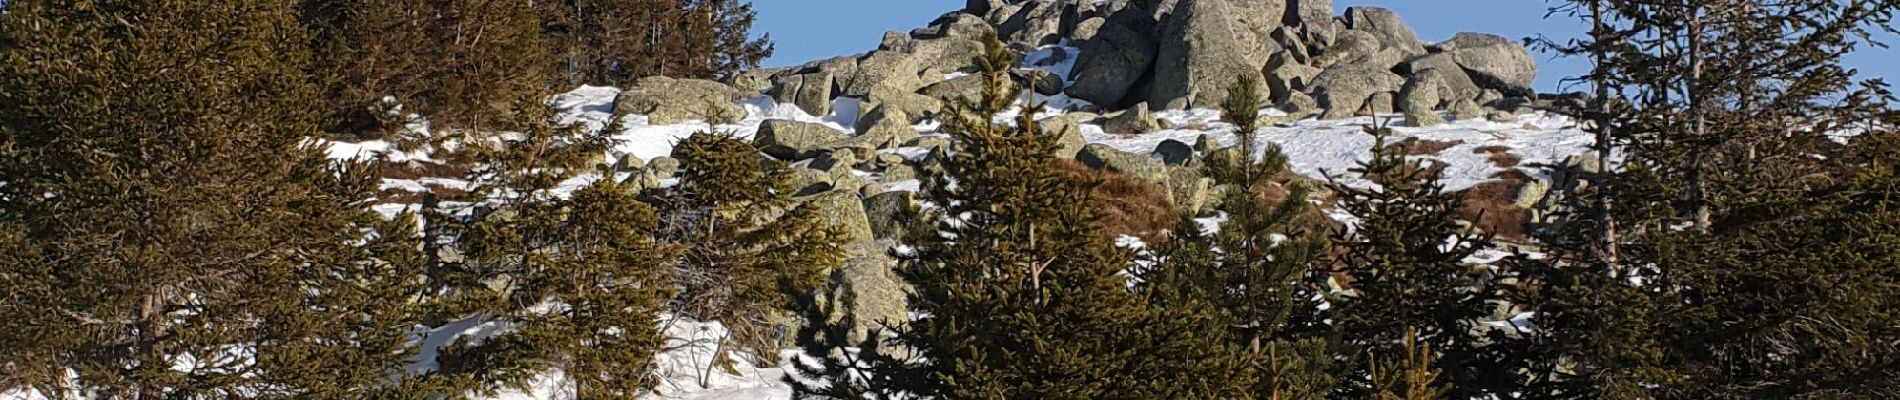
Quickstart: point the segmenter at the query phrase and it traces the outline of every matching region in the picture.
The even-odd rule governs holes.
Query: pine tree
[[[1014,398],[1244,398],[1251,379],[1241,354],[1225,341],[1206,308],[1150,307],[1129,289],[1121,272],[1131,267],[1132,255],[1100,235],[1096,212],[1088,207],[1094,183],[1055,170],[1056,137],[1039,133],[1035,120],[1025,116],[1009,124],[992,119],[1015,102],[1008,73],[1015,59],[993,38],[979,62],[987,85],[980,98],[965,99],[952,106],[942,130],[954,137],[955,148],[944,162],[944,169],[929,176],[925,189],[930,202],[942,208],[924,213],[898,274],[916,287],[911,302],[918,317],[896,331],[894,344],[909,351],[915,361],[881,366],[875,372],[897,387],[873,388],[927,398],[1003,399]],[[1038,107],[1030,106],[1021,115],[1034,115]]]
[[[291,5],[281,1],[33,1],[12,2],[0,17],[0,99],[0,243],[8,254],[0,259],[0,287],[8,293],[0,307],[9,318],[0,322],[0,348],[8,349],[6,388],[28,386],[55,397],[82,393],[109,398],[220,398],[234,396],[365,396],[387,390],[389,373],[400,370],[410,349],[404,333],[415,315],[402,298],[414,291],[413,234],[401,217],[387,221],[363,208],[377,179],[363,163],[335,166],[305,140],[318,133],[311,92],[301,72],[308,60]]]
[[[1411,329],[1439,345],[1448,382],[1454,387],[1450,397],[1465,398],[1508,391],[1516,380],[1506,362],[1509,357],[1497,343],[1509,340],[1500,329],[1485,337],[1471,333],[1504,297],[1491,271],[1465,264],[1465,259],[1491,246],[1491,238],[1466,228],[1457,216],[1461,196],[1445,192],[1426,165],[1405,160],[1403,146],[1386,147],[1390,129],[1374,126],[1365,129],[1377,138],[1371,159],[1351,170],[1371,183],[1370,187],[1358,187],[1333,180],[1333,190],[1340,195],[1339,208],[1361,219],[1352,229],[1339,233],[1335,240],[1344,250],[1331,261],[1349,289],[1334,298],[1327,315],[1346,345],[1389,357],[1404,350],[1394,348]],[[1357,370],[1347,378],[1355,381],[1368,375]]]
[[[612,141],[608,135],[618,131],[615,123],[594,131],[582,123],[557,127],[538,96],[522,101],[519,124],[530,127],[516,139],[491,148],[476,148],[473,156],[489,163],[472,174],[480,179],[475,195],[488,208],[453,234],[470,259],[464,265],[443,265],[439,277],[453,297],[443,312],[509,323],[515,330],[479,342],[461,342],[442,351],[440,376],[486,389],[517,385],[547,369],[559,369],[578,398],[624,398],[636,396],[656,384],[649,371],[662,344],[658,317],[674,294],[670,267],[681,249],[658,239],[658,215],[626,185],[604,176],[566,195],[560,192],[592,169]]]
[[[682,292],[672,311],[702,321],[721,321],[732,333],[733,348],[751,349],[769,360],[779,348],[773,330],[777,319],[792,308],[798,297],[810,295],[832,271],[840,267],[844,256],[842,233],[812,205],[798,203],[791,185],[791,172],[786,165],[761,153],[754,145],[725,132],[698,132],[676,144],[673,155],[683,164],[677,187],[653,195],[667,219],[661,224],[669,240],[689,245],[677,273]]]

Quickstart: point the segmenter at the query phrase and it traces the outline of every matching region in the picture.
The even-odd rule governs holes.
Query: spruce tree
[[[1226,188],[1216,208],[1226,219],[1211,236],[1202,234],[1199,222],[1184,220],[1172,240],[1160,246],[1158,259],[1140,274],[1150,296],[1164,305],[1185,300],[1213,305],[1231,341],[1251,353],[1261,378],[1253,394],[1263,398],[1315,398],[1331,390],[1330,355],[1313,356],[1310,350],[1327,348],[1325,335],[1314,335],[1318,293],[1308,278],[1319,270],[1317,259],[1327,244],[1323,226],[1308,218],[1313,209],[1307,200],[1309,188],[1296,182],[1284,189],[1272,180],[1286,171],[1286,159],[1276,144],[1259,145],[1257,133],[1261,98],[1251,77],[1243,76],[1231,87],[1223,105],[1223,121],[1232,124],[1240,145],[1211,153],[1203,170]],[[1276,201],[1267,198],[1266,192],[1286,190],[1286,198]]]
[[[1096,211],[1088,207],[1094,183],[1055,170],[1057,137],[1040,133],[1033,118],[1039,106],[1029,106],[1013,124],[993,118],[1015,103],[1008,73],[1015,59],[993,38],[978,61],[986,83],[980,98],[964,99],[952,106],[942,130],[955,139],[942,171],[930,174],[924,189],[929,202],[942,207],[923,214],[898,273],[916,288],[911,300],[917,318],[897,330],[893,344],[909,351],[912,361],[876,367],[892,386],[872,389],[926,398],[998,399],[1015,398],[1243,398],[1252,378],[1238,349],[1227,344],[1206,307],[1151,307],[1130,289],[1121,272],[1132,267],[1132,255],[1100,235]]]
[[[1373,125],[1365,130],[1377,138],[1371,158],[1350,171],[1370,182],[1369,188],[1332,181],[1341,210],[1360,218],[1356,225],[1338,234],[1335,241],[1343,250],[1330,261],[1348,289],[1334,296],[1327,316],[1346,345],[1367,350],[1350,356],[1361,357],[1368,353],[1391,358],[1405,350],[1394,348],[1414,328],[1418,336],[1434,342],[1443,355],[1440,361],[1452,388],[1451,397],[1464,398],[1507,392],[1516,380],[1507,364],[1508,355],[1499,343],[1509,339],[1500,329],[1482,337],[1472,333],[1504,297],[1491,270],[1466,264],[1465,259],[1492,246],[1490,237],[1467,228],[1458,218],[1460,195],[1446,192],[1426,164],[1406,160],[1403,146],[1386,147],[1390,129]],[[1365,371],[1355,371],[1346,377],[1357,383],[1342,388],[1353,395],[1367,395],[1355,389],[1364,386]],[[1362,367],[1369,362],[1353,361]]]
[[[32,1],[12,2],[0,17],[0,82],[10,89],[0,94],[0,242],[0,290],[5,290],[0,339],[10,358],[1,386],[28,386],[55,397],[83,394],[110,398],[357,397],[383,393],[410,350],[404,336],[415,314],[402,299],[415,291],[414,235],[402,217],[389,222],[363,208],[378,180],[364,163],[336,166],[306,140],[318,133],[311,91],[301,72],[308,60],[291,4],[281,1]]]
[[[531,127],[499,146],[472,149],[472,156],[488,162],[473,173],[479,185],[474,194],[484,209],[450,233],[468,256],[467,263],[439,266],[438,277],[449,296],[441,313],[467,315],[513,326],[514,330],[478,342],[463,341],[443,350],[436,377],[488,390],[520,384],[546,370],[558,369],[565,375],[567,390],[580,398],[625,398],[639,395],[656,384],[650,373],[654,357],[663,343],[658,318],[675,291],[670,273],[680,248],[658,240],[658,215],[629,188],[609,175],[593,177],[593,182],[567,193],[562,193],[586,178],[611,143],[610,134],[618,131],[615,123],[594,131],[584,124],[556,126],[548,107],[534,96],[521,101],[519,125]]]
[[[666,238],[688,246],[678,268],[678,283],[682,290],[671,311],[702,321],[721,321],[732,333],[733,348],[750,349],[771,360],[779,348],[774,328],[799,298],[819,289],[823,280],[840,267],[844,257],[842,233],[812,205],[799,202],[791,185],[791,170],[782,162],[764,155],[753,145],[726,132],[698,132],[676,144],[673,155],[683,164],[678,186],[651,195],[667,218],[662,223]]]

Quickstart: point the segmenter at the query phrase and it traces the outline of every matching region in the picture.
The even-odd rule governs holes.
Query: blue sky
[[[958,9],[966,2],[962,0],[752,0],[759,14],[754,31],[771,34],[777,44],[777,54],[764,63],[769,66],[795,65],[806,61],[876,49],[884,31],[905,31],[922,26],[946,12]],[[1493,33],[1512,39],[1541,35],[1560,39],[1578,36],[1588,27],[1580,21],[1561,16],[1544,19],[1549,3],[1542,0],[1334,0],[1335,13],[1356,5],[1385,7],[1397,11],[1424,41],[1444,40],[1461,31]],[[1860,69],[1863,77],[1885,77],[1890,80],[1900,80],[1900,50],[1868,48],[1849,58],[1849,66]],[[1584,88],[1560,88],[1561,79],[1587,72],[1588,64],[1580,60],[1558,59],[1549,54],[1537,54],[1540,68],[1537,86],[1541,91],[1580,90]],[[1900,37],[1882,34],[1876,38],[1893,45],[1900,45]]]

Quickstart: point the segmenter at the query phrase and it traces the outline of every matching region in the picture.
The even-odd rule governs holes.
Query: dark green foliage
[[[313,47],[317,56],[311,72],[323,88],[329,116],[326,128],[338,133],[377,136],[402,129],[412,113],[427,119],[434,130],[461,128],[474,130],[524,128],[510,125],[511,102],[524,95],[542,92],[551,78],[547,53],[533,1],[509,0],[303,0],[304,20],[314,34]]]
[[[992,39],[987,53],[978,59],[987,85],[981,98],[963,100],[952,107],[943,129],[956,143],[941,171],[929,175],[925,188],[929,201],[943,208],[926,211],[913,238],[898,273],[916,288],[911,303],[919,317],[897,330],[895,344],[909,351],[913,361],[877,366],[895,387],[872,387],[884,393],[899,392],[926,398],[993,399],[1036,398],[1244,398],[1252,377],[1239,350],[1228,345],[1205,306],[1151,307],[1130,289],[1121,272],[1131,267],[1132,255],[1098,234],[1099,224],[1091,203],[1093,183],[1055,170],[1057,137],[1038,134],[1037,122],[1026,116],[1008,125],[991,119],[1012,103],[1008,70],[1015,59]],[[1034,106],[1022,114],[1034,115]]]
[[[790,171],[783,163],[763,155],[750,144],[727,133],[700,132],[683,140],[674,148],[674,156],[684,165],[677,188],[658,193],[656,200],[667,219],[661,223],[669,240],[688,245],[676,279],[683,291],[673,305],[673,312],[702,321],[720,321],[731,330],[737,348],[748,348],[769,359],[780,346],[773,330],[797,297],[810,295],[827,275],[839,267],[844,257],[842,233],[812,205],[800,204],[793,196]]]
[[[313,97],[301,71],[308,59],[291,4],[280,1],[33,1],[11,2],[0,25],[0,127],[0,251],[0,315],[0,347],[9,355],[0,387],[30,386],[57,397],[80,392],[111,398],[325,397],[365,397],[388,390],[386,377],[407,362],[406,332],[415,317],[409,298],[420,289],[413,229],[405,216],[389,222],[363,208],[379,180],[364,163],[336,166],[303,141],[318,132]]]
[[[442,312],[449,315],[467,315],[512,324],[515,330],[475,343],[461,342],[443,350],[438,377],[488,389],[517,385],[547,369],[560,369],[577,395],[583,398],[628,398],[652,388],[651,360],[662,344],[657,318],[674,294],[671,268],[680,248],[657,240],[658,215],[628,187],[611,179],[599,179],[565,196],[559,188],[596,165],[610,142],[606,134],[619,131],[614,124],[591,132],[585,124],[555,127],[545,105],[525,100],[519,114],[528,130],[500,146],[471,150],[488,164],[473,173],[479,185],[474,195],[486,209],[453,234],[469,259],[466,263],[437,265],[436,275],[450,296]]]
[[[1404,160],[1404,150],[1385,147],[1389,129],[1368,126],[1367,131],[1377,137],[1372,158],[1351,171],[1376,186],[1363,189],[1335,181],[1332,188],[1340,195],[1339,207],[1360,219],[1353,229],[1340,233],[1335,240],[1344,250],[1332,262],[1347,291],[1337,294],[1327,315],[1346,345],[1383,357],[1395,357],[1404,350],[1393,347],[1401,343],[1409,330],[1416,328],[1420,337],[1433,341],[1444,357],[1439,360],[1453,389],[1450,397],[1469,398],[1491,391],[1503,392],[1514,380],[1505,361],[1507,354],[1496,343],[1508,340],[1503,328],[1491,330],[1485,337],[1470,332],[1491,315],[1503,295],[1487,268],[1465,264],[1464,260],[1491,246],[1491,238],[1464,227],[1458,219],[1459,195],[1445,192],[1425,166]],[[1351,380],[1363,379],[1364,372],[1348,374]],[[1351,364],[1368,365],[1363,360]]]
[[[1227,327],[1228,342],[1247,350],[1261,378],[1252,392],[1259,398],[1315,398],[1330,390],[1330,355],[1303,351],[1325,349],[1325,339],[1314,334],[1319,292],[1308,278],[1319,270],[1317,259],[1327,243],[1323,226],[1301,218],[1312,211],[1307,199],[1310,189],[1296,183],[1286,190],[1272,180],[1286,170],[1286,160],[1276,145],[1259,146],[1256,135],[1261,98],[1251,77],[1244,77],[1231,88],[1223,109],[1223,121],[1234,124],[1240,145],[1210,154],[1205,171],[1227,188],[1216,209],[1227,216],[1216,233],[1204,236],[1198,223],[1185,219],[1172,240],[1158,249],[1155,267],[1142,271],[1143,287],[1163,307],[1195,303],[1211,305],[1218,316],[1218,325]],[[1287,192],[1285,199],[1269,199],[1266,194],[1279,189]]]
[[[1881,209],[1884,174],[1878,150],[1893,125],[1890,96],[1878,81],[1854,91],[1840,57],[1868,44],[1869,33],[1892,32],[1892,17],[1900,5],[1890,0],[1762,2],[1739,1],[1641,2],[1607,0],[1567,4],[1567,10],[1601,24],[1591,37],[1559,48],[1574,54],[1595,54],[1599,61],[1590,81],[1618,88],[1603,118],[1625,163],[1612,187],[1595,189],[1617,206],[1606,214],[1621,221],[1621,258],[1606,257],[1566,236],[1551,239],[1553,258],[1518,261],[1536,272],[1538,320],[1544,379],[1539,395],[1569,398],[1883,398],[1896,396],[1894,345],[1899,331],[1890,310],[1895,296],[1892,222]],[[1844,129],[1866,130],[1843,147],[1827,137]],[[1603,236],[1600,228],[1586,226],[1570,235]]]
[[[773,48],[769,35],[754,39],[749,36],[755,16],[750,4],[734,0],[646,0],[624,1],[592,0],[565,0],[552,2],[543,8],[545,32],[558,62],[555,68],[565,74],[567,83],[623,86],[643,77],[661,75],[684,78],[723,79],[743,70],[756,67],[760,61],[772,54]]]

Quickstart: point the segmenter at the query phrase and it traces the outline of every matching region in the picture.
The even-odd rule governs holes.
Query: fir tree
[[[10,357],[1,386],[29,386],[54,397],[83,394],[112,398],[219,398],[235,396],[354,397],[385,393],[409,350],[405,334],[415,315],[404,298],[417,290],[413,235],[402,216],[389,222],[363,208],[378,179],[363,163],[336,166],[306,140],[318,132],[311,93],[301,72],[308,60],[290,3],[278,1],[73,1],[14,2],[0,19],[0,81],[8,88],[0,97],[0,244],[0,289],[5,290],[0,338]]]
[[[1327,314],[1344,343],[1389,358],[1404,350],[1392,348],[1414,327],[1419,337],[1438,343],[1448,383],[1452,385],[1451,397],[1464,398],[1508,391],[1515,380],[1507,363],[1508,355],[1498,343],[1508,340],[1503,330],[1492,330],[1487,337],[1471,333],[1504,297],[1491,271],[1466,264],[1464,260],[1491,246],[1490,236],[1474,233],[1457,218],[1460,195],[1445,192],[1426,165],[1405,160],[1403,146],[1387,147],[1385,138],[1392,133],[1385,127],[1368,127],[1366,132],[1377,137],[1371,159],[1350,170],[1367,180],[1371,187],[1360,187],[1333,181],[1341,209],[1359,218],[1357,225],[1339,234],[1335,241],[1344,251],[1331,261],[1348,289],[1335,297]],[[1368,375],[1357,370],[1347,378],[1356,380]],[[1352,385],[1344,388],[1358,396]]]

